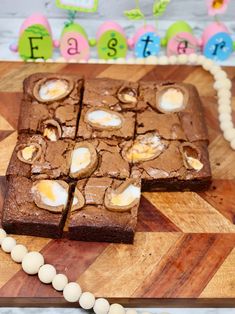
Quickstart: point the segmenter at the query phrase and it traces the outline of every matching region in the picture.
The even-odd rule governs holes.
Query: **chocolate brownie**
[[[70,167],[70,177],[77,179],[86,178],[90,176],[93,177],[109,177],[113,178],[122,179],[129,178],[130,174],[130,166],[128,162],[122,157],[121,152],[122,146],[122,142],[115,140],[92,139],[94,140],[81,141],[76,143],[71,154]]]
[[[74,195],[73,205],[70,211],[67,225],[68,229],[67,234],[70,239],[89,241],[133,243],[135,229],[137,222],[137,215],[140,198],[140,180],[134,180],[130,179],[126,181],[117,180],[109,178],[89,178],[91,179],[78,181]]]
[[[63,227],[67,209],[69,188],[68,184],[60,180],[40,180],[34,182],[28,178],[16,176],[10,176],[8,182],[9,188],[4,202],[2,224],[6,231],[11,233],[40,236],[45,237],[57,238],[61,237]]]
[[[85,81],[84,87],[83,106],[90,107],[103,107],[116,111],[124,111],[128,110],[135,111],[139,111],[143,110],[146,106],[144,102],[139,99],[139,83],[135,82],[128,82],[126,81],[107,78],[97,78],[95,79],[89,79]]]
[[[18,128],[20,133],[40,133],[51,140],[54,141],[60,138],[74,138],[76,133],[76,128],[77,120],[80,108],[80,103],[82,95],[83,83],[82,77],[77,76],[47,73],[38,73],[30,76],[24,81],[24,94],[22,102]]]
[[[137,136],[134,142],[127,142],[122,151],[123,158],[132,163],[131,177],[141,177],[142,181],[142,191],[155,191],[159,190],[163,191],[178,190],[198,190],[207,188],[211,182],[211,173],[206,141],[192,142],[172,140],[164,140],[156,133],[152,132]]]
[[[83,139],[101,138],[112,139],[130,139],[134,137],[135,125],[135,113],[130,111],[128,112],[118,112],[108,109],[104,107],[92,107],[94,108],[82,107],[81,114],[78,127],[77,137]]]
[[[20,134],[16,145],[11,158],[7,171],[7,176],[12,175],[19,176],[23,176],[29,178],[45,179],[47,178],[54,179],[58,178],[65,179],[69,176],[69,164],[71,151],[73,144],[71,140],[59,140],[55,142],[52,142],[46,139],[42,136],[38,134],[33,135],[25,134]]]
[[[148,82],[140,82],[139,92],[141,100],[148,105],[145,109],[146,110],[143,114],[138,112],[137,117],[137,134],[142,134],[147,131],[151,131],[159,130],[160,134],[167,132],[168,134],[167,138],[172,139],[186,140],[191,142],[196,141],[208,141],[208,135],[204,118],[203,109],[200,98],[196,89],[193,85],[189,84],[168,82],[164,83]],[[169,121],[169,130],[168,133],[166,129],[168,125],[167,121]],[[154,118],[155,120],[156,129],[154,130]],[[162,117],[159,115],[166,115],[166,117]],[[169,138],[169,132],[171,132],[171,136]],[[154,110],[156,113],[154,116]],[[148,124],[148,119],[150,120]]]

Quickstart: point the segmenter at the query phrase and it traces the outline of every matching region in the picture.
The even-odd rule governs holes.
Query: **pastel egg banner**
[[[70,25],[65,27],[62,33],[60,41],[60,51],[62,56],[67,60],[75,59],[77,61],[83,60],[87,61],[89,59],[90,55],[90,49],[88,39],[84,29],[78,24],[73,23]]]
[[[222,23],[215,22],[206,27],[206,28],[203,33],[202,38],[203,53],[206,57],[214,60],[223,61],[229,58],[233,51],[233,42],[228,30],[224,24]]]
[[[104,22],[100,27],[97,34],[97,47],[98,57],[102,59],[110,59],[125,58],[127,53],[127,40],[124,31],[120,25],[114,22]]]
[[[183,21],[178,21],[171,25],[168,29],[165,37],[162,41],[162,46],[167,46],[166,51],[167,49],[167,55],[169,56],[173,55],[188,54],[196,53],[198,48],[198,42],[196,38],[193,34],[192,28],[191,28],[189,24]]]
[[[39,13],[35,13],[30,16],[26,19],[24,21],[21,26],[19,34],[18,49],[20,55],[22,59],[26,60],[31,59],[35,59],[39,58],[46,59],[51,58],[53,53],[53,44],[51,28],[47,18],[43,15]]]
[[[155,56],[159,54],[160,50],[160,37],[158,36],[154,27],[150,25],[146,25],[137,30],[137,31],[133,38],[128,40],[129,47],[134,49],[134,53],[135,57],[140,58],[146,58],[150,56]]]

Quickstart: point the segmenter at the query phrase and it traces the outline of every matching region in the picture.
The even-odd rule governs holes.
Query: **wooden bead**
[[[53,280],[56,275],[56,270],[54,266],[49,264],[44,264],[44,265],[40,267],[38,274],[39,280],[43,283],[48,284],[52,283]]]
[[[4,238],[3,238],[1,242],[1,247],[3,251],[7,253],[11,253],[12,249],[16,246],[16,240],[13,238],[8,236]]]
[[[34,275],[37,274],[40,268],[44,263],[44,258],[41,253],[32,251],[34,252],[30,252],[25,255],[22,261],[22,267],[25,272],[30,275]]]
[[[80,297],[82,292],[81,288],[79,284],[75,282],[70,282],[65,286],[63,291],[63,295],[66,301],[73,303],[78,301]]]
[[[2,241],[7,235],[4,229],[0,228],[0,246]]]
[[[80,299],[79,298],[79,303],[82,308],[86,310],[92,309],[95,303],[95,297],[92,293],[88,292],[84,292],[83,294],[82,292]]]
[[[63,291],[65,287],[68,283],[68,279],[66,275],[62,274],[58,274],[53,278],[52,283],[52,285],[55,290],[59,291]]]
[[[102,298],[98,298],[95,302],[93,309],[96,314],[107,314],[109,311],[110,306],[108,301],[106,299]]]
[[[126,314],[138,314],[136,310],[134,308],[132,309],[128,309],[126,310]]]
[[[224,138],[228,141],[233,141],[235,138],[235,128],[230,128],[232,129],[228,129],[224,131]]]
[[[177,64],[177,56],[173,55],[172,55],[168,57],[169,64],[173,65],[176,64]]]
[[[125,310],[123,306],[119,304],[115,303],[111,305],[109,310],[109,314],[125,314]]]
[[[178,58],[178,63],[181,64],[186,64],[188,61],[188,56],[185,54],[180,54],[179,56],[178,54],[177,60]]]
[[[232,129],[233,127],[233,123],[230,121],[222,121],[220,124],[220,128],[223,132],[224,131],[228,129]]]
[[[17,263],[21,263],[24,257],[28,252],[27,248],[23,245],[21,244],[16,245],[12,250],[11,253],[11,257],[13,261]]]
[[[230,144],[232,149],[235,150],[235,137],[231,142]]]
[[[219,105],[218,110],[219,114],[226,113],[227,113],[231,114],[232,110],[231,106],[225,105]]]
[[[231,99],[231,97],[232,95],[230,90],[226,89],[222,89],[218,90],[218,97],[219,99],[223,99],[228,98],[226,99]]]
[[[197,61],[197,55],[193,53],[194,54],[190,54],[188,57],[188,61],[192,64],[195,64]]]
[[[232,121],[232,116],[230,114],[226,113],[223,113],[219,115],[219,119],[220,123],[223,121]]]
[[[165,65],[169,64],[168,59],[168,57],[166,56],[160,56],[158,60],[159,65]]]

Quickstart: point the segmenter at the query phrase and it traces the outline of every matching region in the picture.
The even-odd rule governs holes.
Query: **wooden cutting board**
[[[212,77],[200,67],[178,66],[108,65],[43,64],[15,63],[1,62],[0,67],[0,208],[2,208],[6,186],[5,173],[17,136],[17,122],[19,111],[23,79],[30,74],[41,71],[82,74],[87,77],[107,77],[134,81],[143,80],[175,80],[188,82],[196,85],[203,100],[210,139],[209,149],[213,175],[213,183],[209,191],[201,193],[186,192],[182,193],[144,193],[141,202],[137,232],[134,245],[87,243],[65,240],[59,240],[22,236],[17,236],[17,241],[27,245],[30,250],[40,250],[44,255],[47,263],[55,265],[58,271],[67,274],[70,280],[78,281],[84,290],[94,292],[96,296],[102,296],[125,305],[152,306],[235,306],[235,153],[224,140],[219,129],[217,113],[217,106]],[[55,306],[68,305],[59,293],[53,290],[51,286],[41,284],[37,277],[24,274],[20,267],[11,261],[10,256],[0,251],[0,305]],[[235,68],[226,68],[230,78],[235,79]],[[233,113],[235,119],[235,99],[233,98]],[[232,94],[235,96],[235,87]]]

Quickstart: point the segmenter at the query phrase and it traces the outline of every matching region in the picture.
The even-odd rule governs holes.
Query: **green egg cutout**
[[[45,59],[51,58],[53,53],[53,42],[50,34],[47,29],[43,26],[39,24],[35,24],[30,26],[24,30],[20,36],[18,48],[20,56],[24,60],[32,59],[36,59],[40,58]]]
[[[109,30],[105,32],[100,36],[100,37],[97,44],[98,57],[102,59],[112,59],[125,58],[127,53],[127,41],[125,37],[119,32],[115,30]]]

